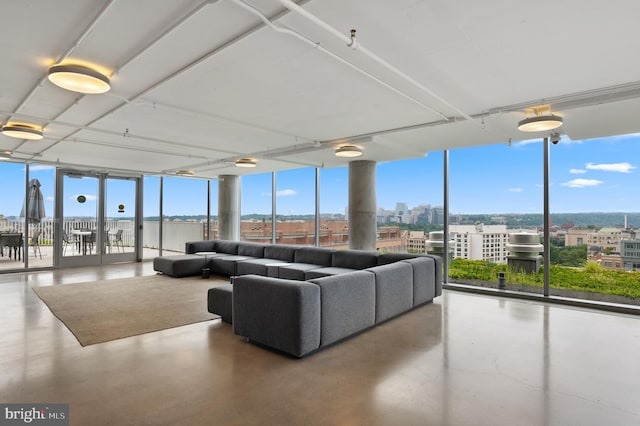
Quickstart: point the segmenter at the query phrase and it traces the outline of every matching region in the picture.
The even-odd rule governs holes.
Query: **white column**
[[[227,240],[240,241],[240,235],[241,194],[240,177],[235,175],[220,175],[218,181],[219,188],[218,195],[218,238],[222,240]]]
[[[348,209],[349,231],[349,247],[352,249],[363,250],[376,250],[377,235],[376,170],[376,162],[367,160],[357,160],[349,163],[349,202]]]

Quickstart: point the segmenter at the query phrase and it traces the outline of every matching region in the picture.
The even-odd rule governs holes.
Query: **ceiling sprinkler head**
[[[359,47],[359,43],[356,38],[356,31],[357,30],[353,29],[351,31],[351,38],[349,42],[347,44],[348,47],[350,47],[355,50],[356,49]]]

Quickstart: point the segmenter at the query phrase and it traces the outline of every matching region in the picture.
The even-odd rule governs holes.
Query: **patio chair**
[[[63,256],[66,255],[66,249],[67,247],[70,243],[69,237],[66,231],[63,231]],[[75,253],[75,250],[74,251]]]
[[[38,256],[39,253],[40,259],[42,259],[42,255],[41,250],[39,243],[39,238],[41,234],[41,230],[38,229],[33,232],[30,243],[33,248],[34,252],[34,257]]]
[[[121,251],[124,252],[123,241],[122,234],[123,236],[123,230],[119,228],[114,236],[113,243],[120,249],[117,251]]]

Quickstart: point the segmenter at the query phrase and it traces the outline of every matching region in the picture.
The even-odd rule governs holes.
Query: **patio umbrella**
[[[40,223],[41,219],[45,217],[45,209],[43,196],[40,187],[41,185],[38,179],[32,179],[30,182],[30,187],[28,196],[29,198],[29,209],[26,215],[30,223]],[[21,217],[25,217],[25,202],[23,205],[21,212]]]

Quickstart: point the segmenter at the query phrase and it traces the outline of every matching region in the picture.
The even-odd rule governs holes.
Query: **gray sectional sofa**
[[[222,315],[224,321],[233,323],[234,333],[257,343],[297,357],[301,357],[363,331],[423,304],[429,303],[442,292],[442,262],[439,256],[348,250],[335,250],[323,248],[260,244],[245,242],[211,240],[185,243],[185,255],[154,258],[154,270],[173,276],[198,275],[204,266],[210,268],[212,273],[233,276],[233,285],[219,286],[210,289],[208,297],[209,311]],[[203,257],[198,261],[193,257],[195,252],[216,252]]]

